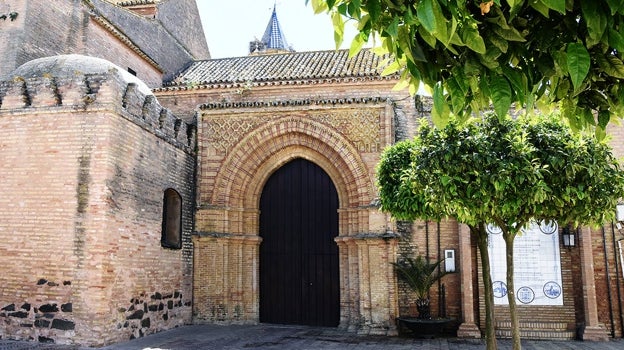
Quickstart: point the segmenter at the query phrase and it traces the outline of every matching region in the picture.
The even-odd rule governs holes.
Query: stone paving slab
[[[170,350],[223,349],[227,350],[240,349],[257,349],[314,350],[321,349],[336,350],[341,349],[374,350],[485,350],[484,342],[480,340],[464,340],[453,338],[419,339],[404,337],[366,336],[349,333],[333,328],[319,328],[300,326],[262,325],[253,326],[233,326],[201,325],[185,326],[151,335],[141,338],[101,348],[98,350]],[[607,342],[553,341],[523,341],[523,350],[624,350],[624,339],[613,339]],[[18,341],[0,340],[0,350],[88,350],[92,348]],[[499,350],[511,350],[511,342],[508,340],[498,340]]]

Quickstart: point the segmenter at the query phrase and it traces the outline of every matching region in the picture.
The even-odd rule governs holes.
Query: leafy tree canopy
[[[370,38],[377,38],[377,53],[390,53],[394,59],[385,69],[384,74],[400,73],[402,78],[397,87],[408,87],[413,95],[421,82],[432,88],[434,102],[433,119],[436,126],[445,126],[452,112],[462,122],[473,113],[492,107],[500,117],[505,116],[514,102],[527,109],[560,107],[563,116],[575,130],[595,126],[596,133],[601,139],[605,134],[605,127],[612,118],[624,115],[624,87],[619,83],[624,77],[624,64],[622,60],[624,49],[624,0],[437,0],[311,0],[312,6],[317,14],[328,10],[332,16],[337,44],[343,41],[345,18],[357,21],[359,32],[352,42],[351,53],[359,51]]]
[[[555,219],[562,223],[587,224],[599,224],[611,219],[617,202],[624,194],[624,172],[606,144],[581,133],[574,133],[556,116],[514,119],[507,117],[501,119],[489,113],[483,118],[473,118],[461,124],[453,117],[444,129],[431,127],[428,123],[422,123],[415,139],[399,142],[385,151],[378,166],[378,181],[382,209],[401,219],[437,219],[452,217],[472,227],[488,223],[493,223],[515,235],[530,219]]]

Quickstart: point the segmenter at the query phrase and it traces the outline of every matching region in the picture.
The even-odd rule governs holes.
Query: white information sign
[[[530,224],[517,235],[514,241],[514,283],[516,290],[517,303],[521,305],[563,305],[563,300],[558,228],[556,221],[551,220],[538,223],[534,222]],[[494,295],[494,302],[499,305],[508,304],[506,280],[506,261],[505,244],[500,228],[494,225],[487,225],[488,244]]]

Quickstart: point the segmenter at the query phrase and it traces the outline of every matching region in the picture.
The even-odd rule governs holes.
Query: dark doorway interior
[[[260,247],[260,322],[268,323],[310,325],[315,326],[337,326],[339,321],[339,276],[338,249],[334,239],[338,234],[338,198],[336,188],[327,173],[317,165],[304,159],[295,159],[276,171],[265,184],[260,201],[260,235],[263,240]]]

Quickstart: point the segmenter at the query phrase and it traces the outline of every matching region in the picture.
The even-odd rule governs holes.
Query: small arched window
[[[161,245],[166,248],[181,249],[182,216],[182,199],[178,192],[170,188],[164,191],[163,210],[162,228]]]

